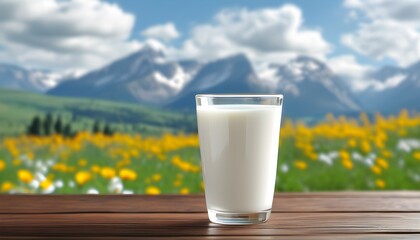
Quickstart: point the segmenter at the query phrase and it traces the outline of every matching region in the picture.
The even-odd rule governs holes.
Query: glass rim
[[[201,97],[208,98],[259,98],[263,97],[268,98],[274,98],[278,97],[279,98],[283,98],[283,95],[281,94],[196,94],[195,97],[198,98],[203,98]]]

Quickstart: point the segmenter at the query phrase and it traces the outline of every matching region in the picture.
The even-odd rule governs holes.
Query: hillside
[[[0,89],[0,136],[23,133],[26,127],[34,116],[42,116],[47,113],[51,113],[55,116],[60,115],[65,121],[73,123],[75,129],[89,129],[93,122],[97,119],[104,123],[108,121],[115,130],[126,132],[134,131],[148,134],[159,133],[163,131],[177,131],[182,130],[187,131],[194,130],[196,124],[194,115],[175,112],[148,107],[137,104],[124,103],[93,99],[81,98],[75,98],[48,96],[40,94],[9,90]]]

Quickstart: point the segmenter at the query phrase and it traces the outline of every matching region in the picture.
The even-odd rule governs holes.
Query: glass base
[[[242,225],[257,224],[266,222],[269,218],[271,213],[271,209],[262,211],[261,212],[251,213],[237,213],[217,211],[208,209],[208,215],[211,222],[219,224],[230,225]]]

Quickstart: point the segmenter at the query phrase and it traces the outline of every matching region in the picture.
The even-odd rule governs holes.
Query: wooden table
[[[177,196],[105,195],[0,195],[0,238],[50,239],[81,237],[96,239],[106,239],[121,238],[132,239],[142,237],[151,239],[169,236],[179,239],[242,239],[246,238],[257,239],[414,239],[420,239],[420,192],[343,192],[337,193],[283,193],[275,195],[272,218],[265,224],[246,226],[225,226],[214,224],[208,221],[203,195]]]

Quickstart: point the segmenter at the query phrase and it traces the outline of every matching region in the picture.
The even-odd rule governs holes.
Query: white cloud
[[[402,0],[398,1],[392,0],[347,0],[344,2],[344,6],[350,9],[357,10],[365,14],[368,18],[373,19],[391,19],[400,23],[410,24],[420,26],[420,15],[419,0]]]
[[[356,91],[362,90],[369,86],[371,80],[367,77],[370,72],[374,70],[371,66],[358,63],[354,55],[341,55],[335,57],[329,58],[327,62],[328,64],[335,73],[344,78],[352,89]]]
[[[351,11],[357,11],[364,15],[364,20],[361,21],[358,28],[355,32],[347,33],[342,36],[342,43],[358,52],[374,59],[379,60],[387,58],[395,60],[401,66],[406,66],[412,64],[420,59],[420,6],[418,0],[406,0],[402,1],[386,0],[348,0],[343,4]]]
[[[346,76],[350,78],[361,78],[367,74],[368,72],[373,70],[372,67],[358,63],[354,55],[342,55],[338,56],[329,58],[327,63],[331,67],[334,72],[342,76]]]
[[[303,26],[303,19],[301,10],[297,7],[293,5],[288,4],[275,8],[268,8],[255,10],[239,9],[235,9],[223,10],[216,15],[213,22],[208,24],[200,24],[193,27],[190,38],[185,41],[182,48],[176,54],[187,57],[194,57],[207,60],[222,57],[240,52],[244,53],[254,61],[283,62],[298,55],[305,55],[314,56],[323,59],[327,53],[331,50],[331,46],[323,37],[319,29],[310,29]]]
[[[29,67],[47,68],[57,70],[70,69],[92,69],[125,55],[139,48],[141,44],[137,41],[129,40],[136,16],[122,10],[118,5],[97,0],[75,0],[69,1],[47,0],[24,0],[18,1],[6,0],[0,2],[0,61],[14,62]]]
[[[162,40],[167,41],[178,38],[180,35],[175,26],[173,22],[167,22],[169,23],[164,23],[166,24],[152,26],[143,31],[142,32],[141,34],[146,37],[151,38],[161,39]]]

